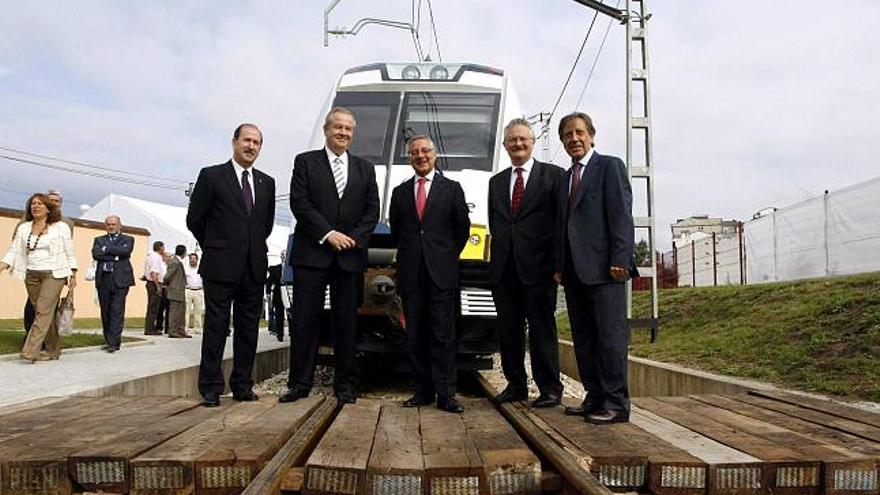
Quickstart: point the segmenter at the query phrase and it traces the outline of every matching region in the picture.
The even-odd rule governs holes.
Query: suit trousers
[[[526,322],[528,322],[528,337],[532,376],[541,394],[549,394],[561,397],[563,389],[559,373],[558,343],[555,316],[557,285],[551,280],[544,284],[527,285],[522,282],[518,274],[515,261],[511,257],[507,263],[500,285],[494,288],[492,292],[500,326],[499,339],[502,368],[510,389],[521,394],[527,394],[527,377],[524,363],[525,357]]]
[[[168,299],[168,321],[166,329],[169,336],[174,335],[186,335],[186,310],[184,301],[172,300]]]
[[[258,329],[262,307],[263,284],[253,279],[250,270],[243,270],[241,278],[236,282],[222,282],[203,279],[203,286],[206,308],[199,374],[199,392],[204,396],[210,393],[222,394],[225,388],[225,383],[221,368],[230,322],[230,311],[234,313],[232,318],[233,334],[233,368],[229,380],[229,387],[234,394],[244,394],[251,391],[253,386],[252,373],[258,339]]]
[[[129,287],[117,287],[114,278],[113,272],[101,272],[96,276],[100,277],[100,282],[97,286],[97,290],[101,316],[103,335],[107,346],[114,348],[119,348],[121,344],[121,338],[124,326],[125,305]]]
[[[60,356],[59,337],[55,314],[62,290],[66,282],[64,278],[58,279],[54,278],[51,271],[37,271],[27,270],[25,284],[29,299],[35,308],[35,319],[27,336],[21,353],[27,359],[36,359],[39,355],[41,348],[45,342],[46,353],[50,356]]]
[[[453,397],[456,393],[456,342],[455,327],[456,289],[441,289],[432,281],[423,258],[421,262],[416,286],[409,290],[401,291],[406,327],[409,358],[412,371],[416,394],[425,397],[431,397],[435,394],[445,397]]]
[[[185,320],[187,328],[192,328],[196,333],[201,333],[203,326],[204,304],[204,293],[202,289],[191,289],[187,288],[185,291],[185,303],[186,311]]]
[[[294,278],[292,310],[294,315],[290,325],[291,344],[290,349],[290,367],[288,381],[288,388],[307,392],[313,385],[316,359],[320,337],[321,320],[324,309],[325,291],[328,285],[330,290],[330,319],[332,332],[334,356],[334,390],[338,393],[353,394],[356,376],[357,310],[360,304],[363,288],[363,273],[347,271],[340,268],[335,259],[328,269],[299,266],[294,266]]]
[[[158,331],[156,323],[157,321],[162,302],[162,297],[155,282],[147,280],[146,284],[147,296],[147,307],[145,319],[145,334],[152,334]]]
[[[626,292],[624,283],[611,283],[588,285],[581,283],[572,272],[565,279],[565,293],[576,359],[581,380],[587,393],[586,401],[604,409],[629,412],[630,406],[627,378],[629,332],[626,316]]]

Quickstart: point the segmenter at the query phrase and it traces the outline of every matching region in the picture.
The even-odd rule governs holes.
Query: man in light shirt
[[[145,261],[144,276],[146,283],[146,287],[148,298],[145,322],[145,335],[162,335],[162,331],[156,325],[158,316],[162,302],[163,280],[165,275],[166,267],[164,260],[164,243],[156,240],[153,244],[153,251],[149,253]]]
[[[198,272],[199,266],[199,255],[196,253],[191,253],[188,258],[188,262],[184,267],[186,279],[185,301],[186,311],[186,323],[187,329],[191,329],[195,333],[202,333],[202,326],[204,306],[204,297],[202,287],[202,279]]]

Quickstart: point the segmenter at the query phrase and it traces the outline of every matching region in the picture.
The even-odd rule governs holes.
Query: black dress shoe
[[[539,397],[534,400],[531,405],[534,408],[549,408],[558,406],[561,402],[560,396],[553,394],[540,394]]]
[[[240,393],[233,393],[233,398],[235,401],[244,402],[256,401],[259,399],[258,395],[251,391]]]
[[[283,403],[287,403],[294,402],[298,399],[308,397],[309,393],[310,392],[298,389],[288,389],[288,391],[284,394],[279,397],[279,402]]]
[[[598,411],[601,408],[597,405],[589,402],[584,402],[577,406],[566,406],[564,410],[564,415],[579,416],[586,416],[593,413]]]
[[[355,395],[349,392],[340,392],[336,394],[337,401],[341,404],[352,404],[356,403],[356,399]]]
[[[603,425],[617,423],[624,423],[629,421],[629,415],[626,411],[602,409],[586,416],[584,421],[598,425]]]
[[[509,387],[506,388],[494,398],[494,402],[498,404],[512,402],[520,401],[524,401],[528,399],[527,392],[523,391],[515,391]]]
[[[204,397],[202,404],[205,407],[218,407],[220,404],[219,394],[213,393],[207,393]]]
[[[437,408],[443,411],[459,414],[465,410],[458,402],[454,397],[448,397],[438,396],[437,403]]]
[[[417,394],[416,394],[403,402],[403,406],[408,408],[425,406],[433,403],[434,401],[433,397],[429,397]]]

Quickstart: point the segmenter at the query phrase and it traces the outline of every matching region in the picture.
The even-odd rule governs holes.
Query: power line
[[[22,150],[0,146],[0,150],[3,150],[23,155],[45,159],[59,162],[88,167],[101,170],[150,179],[172,182],[186,182],[179,179],[175,179],[139,173],[92,164],[54,157]]]
[[[598,11],[595,11],[593,18],[575,59],[569,72],[566,80],[555,103],[548,119],[548,123],[551,120],[556,111],[567,88],[588,40],[598,15]]]
[[[439,62],[442,62],[442,56],[440,48],[440,42],[438,37],[435,23],[434,18],[431,0],[428,0],[429,17],[431,23],[434,40],[434,44],[436,48]]]
[[[580,105],[586,90],[591,80],[605,44],[613,21],[614,20],[610,18],[598,50],[594,59],[587,77],[574,108],[577,109]],[[555,158],[561,147],[561,143],[557,142],[550,159],[551,163]],[[620,0],[618,0],[614,8],[619,8]]]
[[[0,159],[6,160],[14,163],[12,164],[27,164],[50,169],[102,179],[130,184],[163,189],[176,190],[182,190],[183,186],[174,186],[145,181],[128,177],[124,177],[98,172],[88,171],[34,161],[0,154]]]

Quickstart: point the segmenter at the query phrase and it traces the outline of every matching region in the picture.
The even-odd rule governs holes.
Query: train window
[[[420,133],[429,135],[435,143],[437,158],[437,168],[444,170],[459,170],[468,169],[492,171],[500,97],[498,93],[463,93],[409,92],[405,95],[400,127],[401,139],[397,140],[397,149],[395,153],[395,164],[408,164],[408,155],[406,149],[406,138]]]
[[[351,153],[368,160],[374,164],[387,164],[390,156],[391,137],[400,99],[400,94],[396,92],[338,92],[334,101],[334,106],[342,106],[352,111],[355,115],[356,125],[354,140],[351,146]]]

